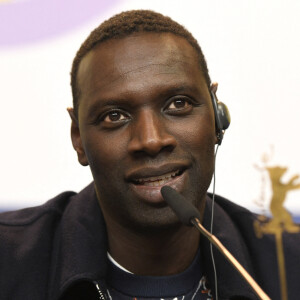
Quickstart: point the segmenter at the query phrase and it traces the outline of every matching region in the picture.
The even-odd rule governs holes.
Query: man
[[[169,185],[199,209],[204,226],[208,228],[211,220],[211,199],[206,195],[214,170],[214,148],[221,140],[220,131],[216,129],[212,98],[217,88],[217,84],[211,84],[203,54],[195,39],[180,25],[168,18],[150,11],[129,11],[115,16],[97,27],[80,48],[74,60],[71,76],[74,108],[68,110],[72,120],[71,132],[72,142],[81,165],[90,166],[95,182],[78,194],[65,192],[39,207],[3,214],[0,219],[1,239],[0,252],[1,256],[0,299],[213,299],[257,299],[257,297],[232,267],[219,253],[214,252],[215,273],[209,243],[194,228],[183,225],[164,200],[160,192],[162,186]],[[274,242],[267,238],[256,240],[253,229],[254,215],[220,197],[216,198],[214,232],[273,299],[280,299],[280,294]],[[292,248],[286,262],[287,268],[298,273]],[[287,275],[291,282],[289,294],[293,300],[300,291],[298,284]],[[296,245],[297,241],[290,239],[291,244]]]

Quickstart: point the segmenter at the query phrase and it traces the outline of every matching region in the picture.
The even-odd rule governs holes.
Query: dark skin
[[[205,204],[205,196],[212,177],[214,161],[214,147],[216,140],[213,109],[208,88],[197,62],[197,54],[193,47],[184,39],[169,33],[139,33],[120,39],[106,41],[92,50],[83,58],[78,71],[78,83],[81,93],[77,120],[72,109],[68,109],[72,120],[71,135],[74,148],[77,152],[79,162],[84,166],[89,165],[93,174],[97,196],[106,222],[110,254],[121,265],[135,274],[160,276],[180,273],[189,266],[196,254],[200,239],[199,233],[193,228],[182,225],[171,209],[167,206],[160,193],[162,185],[170,185],[196,206],[203,216]],[[212,89],[216,91],[218,85],[213,85]]]

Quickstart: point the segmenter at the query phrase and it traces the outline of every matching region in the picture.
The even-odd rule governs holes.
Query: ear
[[[218,87],[218,83],[217,82],[213,82],[210,87],[210,90],[215,94],[216,94]]]
[[[211,94],[212,92],[215,96],[218,88],[218,84],[217,82],[213,82],[210,87]],[[216,128],[215,140],[215,144],[220,144],[220,139],[219,139],[217,130]],[[215,111],[214,109],[214,113],[215,115]],[[213,102],[213,99],[212,100]]]
[[[73,147],[77,153],[79,163],[84,166],[86,166],[88,165],[88,161],[83,147],[78,124],[78,121],[75,115],[74,110],[73,108],[67,108],[67,110],[71,119],[72,123],[71,124],[71,138],[73,146]]]

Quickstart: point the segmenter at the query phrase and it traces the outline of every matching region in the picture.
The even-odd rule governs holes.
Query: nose
[[[165,121],[162,116],[159,115],[150,109],[145,109],[139,113],[138,117],[132,125],[131,139],[128,146],[128,149],[131,154],[144,153],[150,156],[155,156],[163,151],[171,151],[175,148],[177,143],[175,137],[166,131],[165,125]]]

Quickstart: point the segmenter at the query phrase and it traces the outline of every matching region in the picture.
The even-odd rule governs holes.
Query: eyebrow
[[[195,86],[184,84],[183,84],[179,86],[175,86],[168,89],[164,92],[162,92],[162,95],[174,94],[182,92],[184,92],[199,93],[199,88],[198,90]]]
[[[182,84],[180,85],[172,86],[164,90],[160,93],[160,96],[168,98],[166,97],[169,97],[178,94],[190,94],[190,96],[192,96],[196,97],[196,95],[201,97],[202,94],[200,89],[197,86],[189,84]]]

